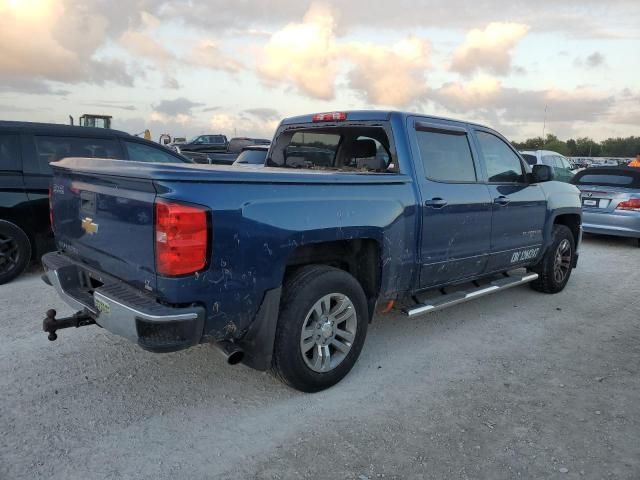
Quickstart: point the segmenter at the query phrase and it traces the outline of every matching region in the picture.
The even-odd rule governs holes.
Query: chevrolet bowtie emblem
[[[93,224],[92,218],[88,217],[85,217],[82,221],[81,225],[83,230],[89,234],[94,234],[98,232],[98,224],[94,223]]]

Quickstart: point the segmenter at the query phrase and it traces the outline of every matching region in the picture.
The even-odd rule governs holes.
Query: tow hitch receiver
[[[43,330],[48,333],[48,339],[51,341],[55,341],[57,337],[56,331],[62,329],[74,327],[77,328],[90,325],[95,324],[94,318],[90,315],[83,311],[80,311],[69,317],[56,319],[56,312],[53,308],[46,312],[46,316],[43,322]]]

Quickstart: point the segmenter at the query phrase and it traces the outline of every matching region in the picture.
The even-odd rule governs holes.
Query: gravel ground
[[[629,240],[586,236],[579,265],[565,291],[552,297],[521,287],[413,320],[393,314],[375,318],[357,366],[340,385],[319,394],[305,395],[285,387],[269,375],[240,366],[228,367],[217,351],[205,345],[174,354],[153,355],[95,327],[61,331],[57,342],[49,343],[40,328],[44,311],[52,306],[62,314],[72,313],[40,279],[37,269],[0,289],[0,309],[6,329],[0,341],[0,479],[135,479],[288,478],[405,479],[640,478],[640,296],[640,250]]]

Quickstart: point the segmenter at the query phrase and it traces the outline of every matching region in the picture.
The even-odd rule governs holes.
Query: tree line
[[[588,137],[584,137],[563,141],[553,134],[547,134],[545,140],[540,136],[527,139],[522,142],[512,142],[513,146],[519,150],[537,150],[541,149],[554,151],[566,156],[579,157],[635,157],[640,151],[640,137],[635,136],[612,138],[597,142]]]

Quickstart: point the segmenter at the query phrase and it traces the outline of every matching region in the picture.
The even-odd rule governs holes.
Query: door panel
[[[473,146],[469,141],[467,128],[457,124],[452,125],[445,122],[434,124],[417,119],[411,126],[416,171],[422,201],[421,210],[420,277],[418,287],[423,289],[479,275],[485,270],[490,243],[491,213],[492,208],[490,195],[486,185],[477,181],[481,177],[479,165],[473,154]]]
[[[522,185],[489,185],[489,190],[493,199],[500,199],[504,198],[507,203],[499,203],[495,200],[493,206],[491,245],[491,255],[488,263],[487,270],[492,271],[515,267],[521,264],[531,263],[531,257],[536,258],[540,254],[543,241],[543,234],[542,230],[546,215],[546,201],[542,191],[538,185]]]
[[[540,255],[543,241],[543,228],[546,216],[546,200],[541,188],[537,185],[528,183],[523,166],[519,157],[506,141],[493,133],[488,131],[476,130],[476,138],[487,173],[489,192],[492,200],[491,241],[491,252],[486,271],[504,270],[532,263]]]

